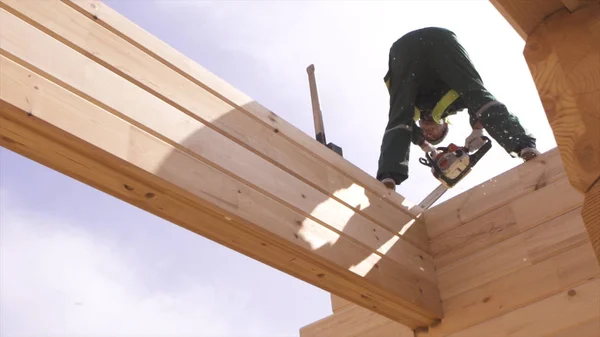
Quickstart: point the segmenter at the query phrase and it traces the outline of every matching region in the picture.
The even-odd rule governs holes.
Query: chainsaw
[[[475,152],[470,154],[468,148],[462,146],[458,146],[452,143],[446,147],[436,147],[437,153],[432,157],[429,152],[425,154],[426,158],[419,158],[420,163],[431,168],[434,177],[439,180],[446,189],[452,188],[454,186],[466,176],[477,163],[491,148],[491,140],[487,137],[483,135],[484,145]]]

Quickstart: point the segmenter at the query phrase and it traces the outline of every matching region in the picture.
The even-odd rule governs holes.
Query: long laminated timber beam
[[[441,303],[426,229],[421,218],[422,211],[399,195],[388,191],[378,181],[279,117],[117,13],[100,1],[58,1],[0,0],[0,145],[120,199],[266,264],[412,328],[430,325],[442,317]]]

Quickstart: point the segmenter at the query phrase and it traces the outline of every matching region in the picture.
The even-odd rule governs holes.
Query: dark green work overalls
[[[390,49],[388,71],[384,78],[390,97],[389,119],[382,141],[377,179],[392,178],[399,184],[408,178],[408,167],[410,144],[421,145],[424,140],[422,131],[415,122],[419,119],[432,119],[438,122],[449,115],[468,108],[471,127],[479,120],[490,136],[494,139],[511,155],[519,153],[522,148],[535,146],[535,140],[521,125],[517,117],[511,114],[503,104],[497,101],[493,95],[487,91],[478,73],[472,64],[467,53],[458,41],[454,33],[446,29],[433,27],[418,30],[408,33],[396,41]]]

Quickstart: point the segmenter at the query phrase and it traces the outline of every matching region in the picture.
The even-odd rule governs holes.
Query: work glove
[[[483,138],[483,129],[482,129],[476,128],[478,129],[473,129],[470,135],[466,138],[465,142],[465,146],[468,150],[469,152],[473,152],[478,150],[479,149],[484,145],[486,141]]]
[[[435,157],[437,154],[437,149],[427,142],[426,141],[420,146],[423,151],[427,153],[432,157]]]

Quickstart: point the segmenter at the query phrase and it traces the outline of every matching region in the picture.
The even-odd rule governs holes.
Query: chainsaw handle
[[[421,157],[420,156],[419,161],[420,163],[426,166],[430,167],[433,165],[430,162],[425,159]],[[426,153],[426,155],[428,158],[429,159],[430,157],[428,153]]]
[[[492,143],[490,139],[486,136],[484,136],[480,137],[486,141],[484,145],[474,153],[470,155],[471,161],[473,166],[491,149]]]

